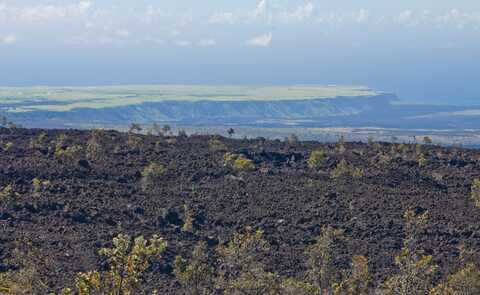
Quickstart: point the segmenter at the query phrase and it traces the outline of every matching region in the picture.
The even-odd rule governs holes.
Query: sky
[[[248,0],[236,1],[214,0],[19,0],[0,0],[0,86],[27,86],[36,85],[71,86],[133,84],[188,84],[273,85],[312,84],[363,85],[379,91],[393,92],[406,102],[450,104],[480,104],[480,89],[478,81],[480,74],[480,0],[408,0],[396,1],[374,0]]]

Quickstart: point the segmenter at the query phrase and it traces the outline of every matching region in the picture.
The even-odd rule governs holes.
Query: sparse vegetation
[[[76,144],[76,145],[69,146],[65,148],[60,149],[56,149],[55,154],[57,158],[66,157],[73,158],[77,157],[82,153],[83,149],[84,148],[80,145]]]
[[[335,229],[327,226],[322,228],[322,234],[316,238],[316,243],[307,249],[307,277],[310,283],[318,289],[320,295],[331,293],[335,285],[339,283],[339,279],[340,275],[339,270],[335,266],[336,260],[338,256],[338,250],[337,245],[344,236],[342,230]]]
[[[428,163],[428,161],[424,153],[420,153],[417,158],[417,162],[419,167],[425,167]]]
[[[326,157],[324,151],[322,150],[316,150],[312,152],[307,160],[307,165],[308,163],[309,168],[316,170],[317,170],[323,167],[325,164]]]
[[[370,293],[371,287],[371,276],[369,272],[368,261],[365,256],[359,256],[357,255],[352,257],[351,268],[343,273],[343,278],[340,283],[335,284],[333,288],[333,294],[338,295],[366,295]]]
[[[419,295],[428,294],[429,290],[433,287],[433,278],[437,269],[436,265],[432,264],[432,256],[425,255],[423,250],[418,248],[418,242],[419,236],[424,230],[428,220],[428,212],[417,215],[413,210],[407,210],[404,216],[406,237],[404,240],[403,247],[395,259],[395,263],[399,269],[398,273],[387,279],[383,286],[384,294],[389,295]]]
[[[141,174],[142,177],[141,180],[142,187],[145,191],[155,185],[155,182],[159,180],[162,176],[164,176],[167,171],[165,167],[163,165],[156,163],[150,163],[148,166],[144,167],[144,168]]]
[[[78,131],[49,131],[47,138],[60,134],[55,141],[45,140],[37,150],[30,150],[31,137],[36,139],[42,131],[18,130],[15,135],[4,129],[1,141],[15,144],[11,152],[0,154],[0,295],[34,294],[87,295],[165,294],[298,295],[421,295],[476,295],[480,292],[479,243],[476,227],[480,189],[477,151],[385,143],[369,145],[351,142],[341,155],[334,152],[333,145],[308,142],[290,147],[283,142],[260,139],[237,140],[203,136],[190,136],[171,146],[164,138],[144,136],[137,150],[108,154],[108,149],[122,145],[128,135],[111,131],[101,132],[99,141],[94,133]],[[82,152],[60,159],[53,158],[57,146],[63,158],[68,147],[82,146]],[[150,236],[158,230],[165,238],[133,239],[125,235],[117,236],[112,244],[111,237],[120,232],[135,236]],[[423,153],[429,160],[428,169],[415,169],[417,157]],[[91,139],[92,147],[99,143],[103,151],[97,156],[88,156]],[[239,159],[250,163],[250,168],[236,165]],[[226,168],[219,168],[222,154]],[[414,206],[402,216],[400,210]],[[331,181],[332,176],[346,181]],[[471,186],[471,195],[464,190]],[[259,173],[247,173],[258,168]]]
[[[67,288],[62,290],[62,295],[68,294],[91,295],[89,294],[124,295],[135,294],[138,292],[140,279],[143,274],[148,268],[154,259],[159,259],[161,254],[165,251],[167,244],[161,237],[155,236],[148,240],[141,236],[136,238],[132,241],[131,237],[121,234],[114,238],[112,248],[102,248],[99,252],[100,255],[106,258],[109,268],[107,272],[93,271],[77,274],[75,281],[75,285],[73,289]]]
[[[177,280],[180,284],[182,288],[183,294],[199,295],[210,294],[213,289],[215,276],[214,268],[210,266],[210,262],[208,258],[207,247],[206,242],[198,242],[191,253],[191,258],[188,260],[184,259],[180,256],[175,257],[174,269],[174,273]]]
[[[42,148],[45,146],[48,134],[44,132],[42,132],[36,137],[31,139],[30,142],[29,147],[32,149],[37,149]]]
[[[38,194],[43,190],[47,188],[51,185],[51,182],[48,180],[43,180],[38,178],[34,178],[32,181],[32,185],[34,194]]]
[[[17,192],[16,193],[12,184],[6,186],[0,190],[0,202],[6,202],[12,200],[13,200],[19,196],[19,195]]]
[[[105,143],[104,142],[105,134],[104,136],[103,130],[97,129],[93,129],[91,133],[90,137],[86,145],[86,155],[88,159],[93,160],[97,160],[101,158],[103,156]]]
[[[226,153],[224,156],[224,166],[225,166],[229,167],[238,172],[244,173],[252,171],[256,169],[256,167],[252,160],[251,160],[247,158],[243,155],[242,154],[238,155],[239,154]]]
[[[193,223],[194,221],[190,207],[188,205],[184,205],[184,214],[185,218],[184,219],[184,223],[182,229],[182,231],[189,232],[193,232],[194,228],[194,224]]]
[[[480,208],[480,179],[474,179],[472,184],[471,187],[471,198],[474,202],[476,207]]]
[[[364,175],[364,170],[358,167],[354,167],[348,164],[344,158],[336,167],[332,172],[331,174],[332,178],[337,179],[348,177],[357,178],[362,178]]]
[[[214,150],[215,151],[225,151],[226,149],[226,147],[224,143],[219,139],[215,137],[214,137],[209,140],[209,145],[210,149]]]

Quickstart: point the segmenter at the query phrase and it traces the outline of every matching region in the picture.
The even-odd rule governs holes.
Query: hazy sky
[[[429,102],[480,103],[480,0],[401,0],[396,1],[374,0],[306,0],[248,0],[236,1],[214,0],[82,0],[0,0],[0,85],[79,85],[164,83],[205,84],[339,84],[364,85],[379,90],[395,92],[404,100]]]

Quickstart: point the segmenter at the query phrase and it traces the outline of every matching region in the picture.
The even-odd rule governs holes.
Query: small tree
[[[472,263],[469,263],[457,272],[451,275],[447,278],[445,282],[440,284],[429,292],[429,295],[473,295],[480,294],[480,271],[476,265]]]
[[[91,131],[90,137],[87,143],[86,148],[86,154],[87,158],[91,160],[95,160],[100,159],[104,152],[104,135],[103,130],[97,129],[95,129]]]
[[[432,286],[433,277],[436,271],[436,267],[432,262],[432,257],[423,254],[423,251],[417,247],[419,235],[423,232],[428,220],[428,211],[417,216],[413,210],[407,210],[404,215],[406,236],[402,250],[395,258],[395,264],[399,267],[399,272],[386,280],[383,285],[384,295],[422,295],[427,294]]]
[[[265,271],[263,265],[259,260],[259,255],[263,255],[270,251],[270,245],[263,237],[263,231],[260,230],[254,231],[247,227],[245,234],[236,233],[231,241],[226,245],[219,246],[217,250],[220,257],[220,261],[224,270],[217,279],[217,288],[225,290],[226,294],[264,295],[273,295],[278,293],[278,279],[277,275]]]
[[[371,279],[369,271],[367,258],[363,256],[353,256],[352,260],[351,267],[344,275],[344,277],[342,281],[334,287],[334,295],[368,295]]]
[[[148,268],[152,260],[159,259],[161,254],[165,251],[167,244],[163,239],[155,235],[150,240],[146,240],[143,236],[138,237],[133,240],[128,236],[120,234],[113,239],[113,248],[104,248],[99,251],[100,255],[105,257],[109,266],[109,270],[105,273],[94,271],[83,273],[79,273],[75,281],[75,293],[70,289],[64,289],[61,294],[95,295],[93,294],[114,295],[123,295],[138,294],[138,287],[139,280],[142,275]]]
[[[204,242],[199,242],[194,248],[189,261],[179,256],[176,257],[174,267],[174,273],[177,280],[182,287],[184,295],[200,295],[211,294],[214,282],[214,269],[209,266],[206,243]]]
[[[230,137],[231,137],[235,134],[235,130],[233,128],[229,128],[227,131],[227,132],[229,136]]]
[[[193,232],[194,230],[194,220],[192,212],[189,206],[185,204],[184,207],[184,223],[182,227],[182,231],[189,232]]]
[[[338,230],[328,226],[329,227],[323,226],[321,235],[316,238],[316,243],[308,248],[306,252],[307,256],[307,277],[312,285],[320,290],[320,295],[326,294],[330,294],[333,286],[338,283],[339,270],[335,266],[337,259],[337,255],[338,253],[336,247],[340,240],[344,238],[342,230]]]

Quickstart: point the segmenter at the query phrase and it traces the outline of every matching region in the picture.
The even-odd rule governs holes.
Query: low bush
[[[320,150],[316,150],[312,152],[307,160],[307,163],[310,169],[318,170],[319,169],[324,166],[325,166],[326,158],[324,151]]]
[[[364,175],[364,170],[358,167],[355,167],[350,165],[343,159],[336,167],[331,173],[331,177],[334,179],[338,179],[347,177],[356,178],[362,178]]]
[[[155,183],[157,181],[163,176],[166,174],[167,170],[163,165],[155,163],[150,163],[148,166],[144,167],[143,171],[141,173],[141,181],[142,189],[146,190],[152,187]]]
[[[150,265],[153,260],[157,260],[161,258],[161,254],[166,250],[167,244],[160,236],[154,236],[148,240],[141,236],[136,238],[132,241],[131,237],[121,234],[113,239],[113,248],[102,248],[98,253],[105,258],[109,268],[106,272],[94,271],[86,272],[77,274],[74,287],[63,289],[61,295],[71,295],[69,294],[88,295],[100,294],[107,295],[124,295],[137,294],[141,288],[139,285],[140,278]]]
[[[238,172],[244,173],[248,172],[253,171],[257,168],[256,167],[253,161],[247,158],[243,155],[234,154],[230,153],[226,153],[224,156],[224,166],[229,167]]]
[[[475,179],[472,184],[471,187],[471,198],[474,202],[476,207],[480,208],[480,179]]]

